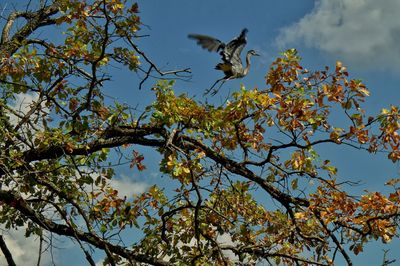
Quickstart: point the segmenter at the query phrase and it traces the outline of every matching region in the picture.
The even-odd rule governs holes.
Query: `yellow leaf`
[[[303,212],[296,212],[294,215],[295,218],[298,219],[304,219],[305,217],[305,213]]]

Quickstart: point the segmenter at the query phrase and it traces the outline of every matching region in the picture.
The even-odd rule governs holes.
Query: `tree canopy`
[[[162,71],[139,46],[141,23],[138,4],[122,0],[58,0],[48,1],[9,13],[1,31],[0,52],[0,224],[6,231],[16,227],[26,229],[26,237],[38,237],[43,246],[38,255],[52,244],[51,236],[69,237],[84,252],[88,265],[94,265],[93,250],[104,251],[104,265],[121,265],[253,265],[258,262],[286,265],[334,265],[339,256],[352,266],[351,254],[361,254],[366,243],[373,241],[389,242],[399,234],[400,179],[387,180],[388,193],[373,191],[354,196],[347,190],[351,182],[339,182],[336,177],[337,169],[329,159],[319,155],[319,150],[333,147],[350,148],[362,153],[384,153],[394,164],[400,160],[400,115],[398,106],[389,106],[376,116],[363,109],[363,103],[369,92],[361,80],[352,78],[342,63],[319,70],[309,70],[302,66],[301,58],[295,49],[284,51],[266,70],[265,83],[258,88],[237,88],[222,105],[210,104],[187,94],[175,95],[173,79],[190,74],[189,68]],[[146,192],[128,197],[120,196],[110,182],[116,175],[116,166],[128,160],[133,171],[139,172],[148,167],[143,147],[153,150],[161,155],[158,171],[175,186],[172,191],[154,184]],[[113,80],[110,69],[116,66],[143,74],[137,88],[126,88],[139,97],[149,82],[153,82],[154,102],[143,111],[139,111],[126,104],[112,100]],[[0,247],[10,266],[15,264],[12,251],[1,236]],[[22,107],[15,104],[21,95],[29,95],[31,101]],[[124,233],[133,231],[137,236],[122,240]],[[37,34],[42,28],[52,34]]]

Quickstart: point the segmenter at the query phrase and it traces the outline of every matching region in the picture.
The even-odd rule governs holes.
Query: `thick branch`
[[[88,143],[82,147],[76,148],[68,152],[67,152],[63,144],[57,145],[47,146],[40,149],[32,149],[25,152],[23,157],[26,162],[49,159],[56,159],[66,154],[71,155],[88,155],[98,151],[104,148],[109,148],[118,147],[124,144],[137,144],[147,146],[160,147],[164,145],[164,141],[162,140],[144,138],[147,136],[161,133],[163,129],[157,128],[143,128],[133,129],[111,128],[105,131],[104,130],[103,138],[98,139]]]
[[[262,187],[266,191],[275,199],[285,206],[289,204],[299,205],[307,207],[309,206],[309,202],[305,199],[291,196],[284,193],[272,185],[267,181],[253,173],[252,171],[247,168],[242,164],[240,164],[216,152],[199,141],[185,136],[181,136],[187,146],[191,149],[195,149],[200,148],[204,151],[209,158],[222,165],[229,171],[244,177],[256,183]]]
[[[270,258],[279,257],[289,259],[295,262],[299,265],[298,263],[306,263],[306,265],[328,266],[330,264],[320,263],[316,261],[308,260],[294,255],[284,254],[286,253],[272,252],[268,252],[259,247],[252,246],[246,247],[236,247],[229,245],[225,245],[220,247],[221,249],[225,250],[229,250],[233,252],[238,255],[243,254],[241,253],[255,254],[260,257],[266,259]]]
[[[0,44],[0,54],[3,55],[10,56],[16,52],[22,45],[23,41],[26,40],[29,35],[39,28],[43,26],[50,25],[55,23],[55,21],[50,19],[51,16],[59,12],[57,1],[56,1],[49,6],[45,7],[34,12],[15,12],[10,15],[6,24],[3,29]],[[10,30],[15,21],[18,17],[23,17],[28,20],[25,25],[21,28],[11,37],[9,36]]]
[[[105,148],[117,147],[123,144],[137,144],[146,146],[161,147],[165,146],[168,135],[163,128],[144,128],[129,129],[114,127],[105,131],[102,139],[95,140],[80,148],[76,148],[71,151],[67,152],[63,145],[48,146],[41,149],[32,149],[27,151],[23,156],[26,162],[30,162],[38,160],[49,159],[56,159],[66,154],[71,155],[87,155]],[[200,148],[206,153],[207,157],[224,166],[230,172],[244,177],[258,184],[274,198],[285,206],[289,204],[299,205],[307,207],[309,203],[306,199],[294,197],[284,193],[262,178],[256,175],[242,164],[240,164],[216,152],[199,141],[186,136],[183,136],[175,141],[175,145],[184,149],[194,150]],[[152,135],[161,135],[162,139],[150,139],[145,137]],[[184,145],[179,141],[184,140]]]
[[[11,253],[8,248],[4,240],[2,235],[0,235],[0,248],[4,255],[7,262],[9,266],[16,266],[16,265],[13,258]]]
[[[14,206],[19,212],[32,221],[46,230],[59,235],[76,238],[93,246],[106,251],[107,249],[113,253],[130,260],[146,263],[153,265],[171,265],[167,262],[152,258],[147,255],[139,254],[124,247],[118,245],[114,245],[107,241],[97,236],[97,235],[81,231],[62,224],[58,224],[44,217],[42,214],[38,213],[27,204],[23,198],[15,193],[8,191],[0,190],[0,201],[8,205]]]

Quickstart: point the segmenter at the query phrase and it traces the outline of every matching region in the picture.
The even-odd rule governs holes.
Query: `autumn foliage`
[[[109,67],[117,65],[142,74],[143,79],[132,93],[140,95],[140,88],[152,75],[173,77],[188,73],[188,69],[163,71],[136,45],[141,25],[138,5],[120,0],[96,0],[89,4],[84,1],[58,0],[34,10],[11,13],[3,28],[0,46],[0,178],[0,222],[5,229],[24,227],[27,237],[36,235],[48,245],[45,235],[52,234],[75,239],[75,244],[84,252],[89,264],[94,265],[89,246],[103,251],[106,265],[145,263],[152,265],[232,265],[239,262],[249,265],[264,261],[285,265],[333,265],[339,255],[351,266],[353,256],[362,253],[365,243],[378,240],[388,244],[399,232],[400,179],[391,179],[385,184],[392,190],[387,194],[373,191],[354,197],[345,189],[349,187],[336,179],[337,169],[330,160],[319,155],[319,150],[331,147],[349,147],[361,153],[384,153],[394,164],[400,160],[400,115],[398,106],[389,106],[376,116],[363,109],[363,102],[370,93],[362,81],[352,78],[342,63],[319,71],[308,70],[301,65],[301,60],[295,49],[287,50],[271,64],[260,88],[237,88],[222,105],[208,104],[187,94],[176,95],[173,88],[174,82],[165,80],[153,81],[154,101],[144,112],[133,111],[128,105],[111,101],[105,96],[112,93],[113,81]],[[115,177],[116,165],[127,160],[132,172],[143,171],[151,166],[146,164],[146,154],[139,152],[141,147],[148,147],[159,153],[161,159],[157,170],[175,186],[172,190],[154,184],[145,192],[128,198],[120,196],[110,181]],[[45,26],[58,34],[58,38],[42,38],[34,32]],[[129,243],[120,241],[119,236],[130,230],[141,233]],[[20,95],[30,95],[32,100],[25,108],[14,105]],[[15,19],[24,19],[24,26],[12,29]]]

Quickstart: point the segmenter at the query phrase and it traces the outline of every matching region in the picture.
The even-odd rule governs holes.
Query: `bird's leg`
[[[214,91],[210,94],[213,96],[216,95],[222,86],[227,80],[228,79],[223,79],[219,87],[217,88],[219,89],[212,90]]]
[[[216,81],[209,89],[207,89],[203,95],[205,96],[206,95],[213,89],[218,82],[223,81],[222,84],[225,82],[225,77],[223,78],[221,78]],[[213,95],[215,95],[218,90],[214,90],[212,94]],[[218,88],[219,89],[222,85]]]

